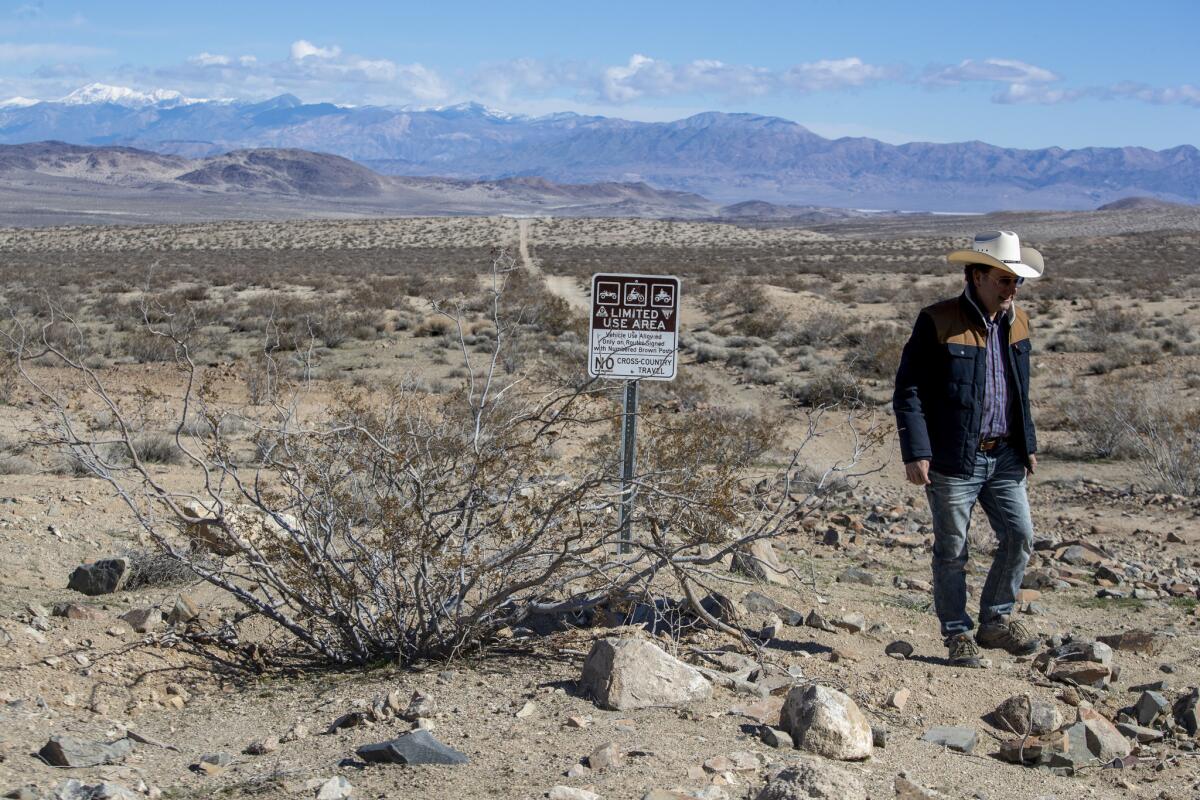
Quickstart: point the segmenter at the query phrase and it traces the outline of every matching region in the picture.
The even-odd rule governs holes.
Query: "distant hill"
[[[1153,197],[1135,196],[1123,198],[1100,206],[1096,209],[1102,211],[1161,208],[1175,208],[1186,204],[1167,202]]]
[[[727,205],[756,200],[787,206],[947,211],[986,211],[1012,209],[1092,209],[1133,195],[1180,203],[1200,203],[1200,151],[1188,144],[1160,151],[1136,147],[1028,150],[999,147],[982,142],[889,144],[868,138],[826,139],[786,119],[749,114],[702,113],[679,121],[654,123],[563,113],[537,117],[515,116],[474,104],[422,110],[385,107],[343,107],[325,103],[307,104],[289,94],[259,103],[195,100],[170,92],[140,93],[118,87],[85,87],[62,101],[0,103],[0,144],[54,139],[85,145],[119,145],[194,158],[248,149],[275,148],[317,151],[347,158],[383,174],[456,178],[470,181],[536,177],[559,184],[642,183],[654,189],[696,193]],[[257,166],[235,160],[220,168],[225,175],[202,174],[198,179],[258,184]],[[349,189],[369,191],[369,181]]]
[[[132,148],[83,146],[54,141],[0,146],[0,225],[34,225],[98,222],[200,221],[239,218],[264,219],[298,217],[490,214],[532,214],[696,218],[716,215],[719,205],[692,193],[657,190],[644,183],[559,184],[539,178],[512,178],[496,181],[475,181],[422,177],[384,176],[340,156],[290,149],[241,150],[200,159],[153,153]]]

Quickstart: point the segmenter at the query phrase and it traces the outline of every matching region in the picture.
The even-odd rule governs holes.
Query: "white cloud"
[[[290,50],[292,60],[297,61],[301,61],[307,58],[328,59],[333,59],[338,57],[341,53],[340,47],[336,46],[325,48],[317,46],[306,40],[298,40],[292,43]]]
[[[550,62],[527,58],[483,65],[468,82],[475,95],[494,101],[527,101],[532,98],[555,96],[592,105],[599,103],[607,106],[632,104],[644,99],[693,98],[700,96],[715,96],[728,100],[743,100],[775,93],[824,91],[855,87],[899,76],[897,69],[867,64],[857,57],[795,65],[785,70],[776,70],[752,65],[732,64],[714,59],[696,59],[679,65],[636,52],[626,63],[599,67],[572,62]]]
[[[481,66],[471,78],[469,82],[472,90],[479,96],[505,102],[515,95],[544,94],[565,86],[579,86],[578,68],[571,64],[554,63],[532,58],[518,58],[507,61],[488,63]]]
[[[1040,85],[1034,85],[1019,83],[1013,83],[993,95],[992,99],[995,103],[1018,105],[1053,105],[1077,101],[1091,92],[1086,89],[1058,89]]]
[[[1194,106],[1200,106],[1200,87],[1189,84],[1184,84],[1172,87],[1153,87],[1143,84],[1132,82],[1123,82],[1110,87],[1099,93],[1107,99],[1122,98],[1129,98],[1156,105],[1173,105],[1178,104]]]
[[[225,66],[231,63],[230,56],[211,54],[207,52],[202,52],[187,59],[188,63],[194,64],[200,66]]]
[[[856,57],[834,60],[824,60],[796,65],[785,71],[781,77],[783,84],[793,89],[806,92],[825,91],[861,86],[899,76],[898,70],[866,63]]]
[[[927,70],[923,79],[925,83],[946,85],[973,82],[997,82],[1015,84],[1048,83],[1057,81],[1061,78],[1052,71],[1025,62],[1009,59],[990,58],[982,60],[967,59],[954,66],[932,67]]]

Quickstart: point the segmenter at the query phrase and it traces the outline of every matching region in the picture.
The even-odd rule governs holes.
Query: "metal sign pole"
[[[636,427],[639,380],[628,380],[625,385],[620,457],[622,465],[619,541],[619,554],[627,554],[631,552],[631,522],[635,492],[633,483],[636,457]]]

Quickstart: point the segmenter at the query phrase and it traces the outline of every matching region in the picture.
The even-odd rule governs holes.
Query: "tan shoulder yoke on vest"
[[[935,324],[939,343],[964,345],[982,348],[986,346],[986,330],[963,308],[959,298],[955,297],[926,307],[922,312],[928,314]],[[1010,328],[1009,345],[1031,338],[1028,316],[1019,306],[1014,308],[1015,313]]]

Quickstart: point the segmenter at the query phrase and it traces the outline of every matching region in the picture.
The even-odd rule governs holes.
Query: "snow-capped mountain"
[[[20,108],[35,105],[41,102],[40,100],[20,96],[17,96],[0,101],[0,108]]]
[[[560,183],[643,182],[658,189],[697,193],[723,204],[760,200],[782,204],[911,210],[986,211],[1009,209],[1089,209],[1133,194],[1186,204],[1200,202],[1200,150],[1189,144],[1159,151],[1136,147],[1026,150],[998,147],[983,142],[890,144],[867,138],[826,139],[789,120],[753,114],[704,113],[672,122],[642,122],[562,112],[536,117],[512,115],[473,102],[426,109],[306,103],[291,94],[260,102],[194,99],[166,89],[147,92],[93,83],[56,102],[0,104],[0,145],[55,140],[88,146],[125,146],[197,159],[245,148],[292,148],[340,155],[385,174],[483,180],[536,177]]]
[[[167,108],[206,102],[210,101],[203,99],[186,97],[178,91],[165,89],[156,89],[148,93],[129,88],[98,83],[91,83],[72,92],[56,102],[66,105],[80,105],[111,104],[131,108],[142,108],[148,106],[157,106]]]

